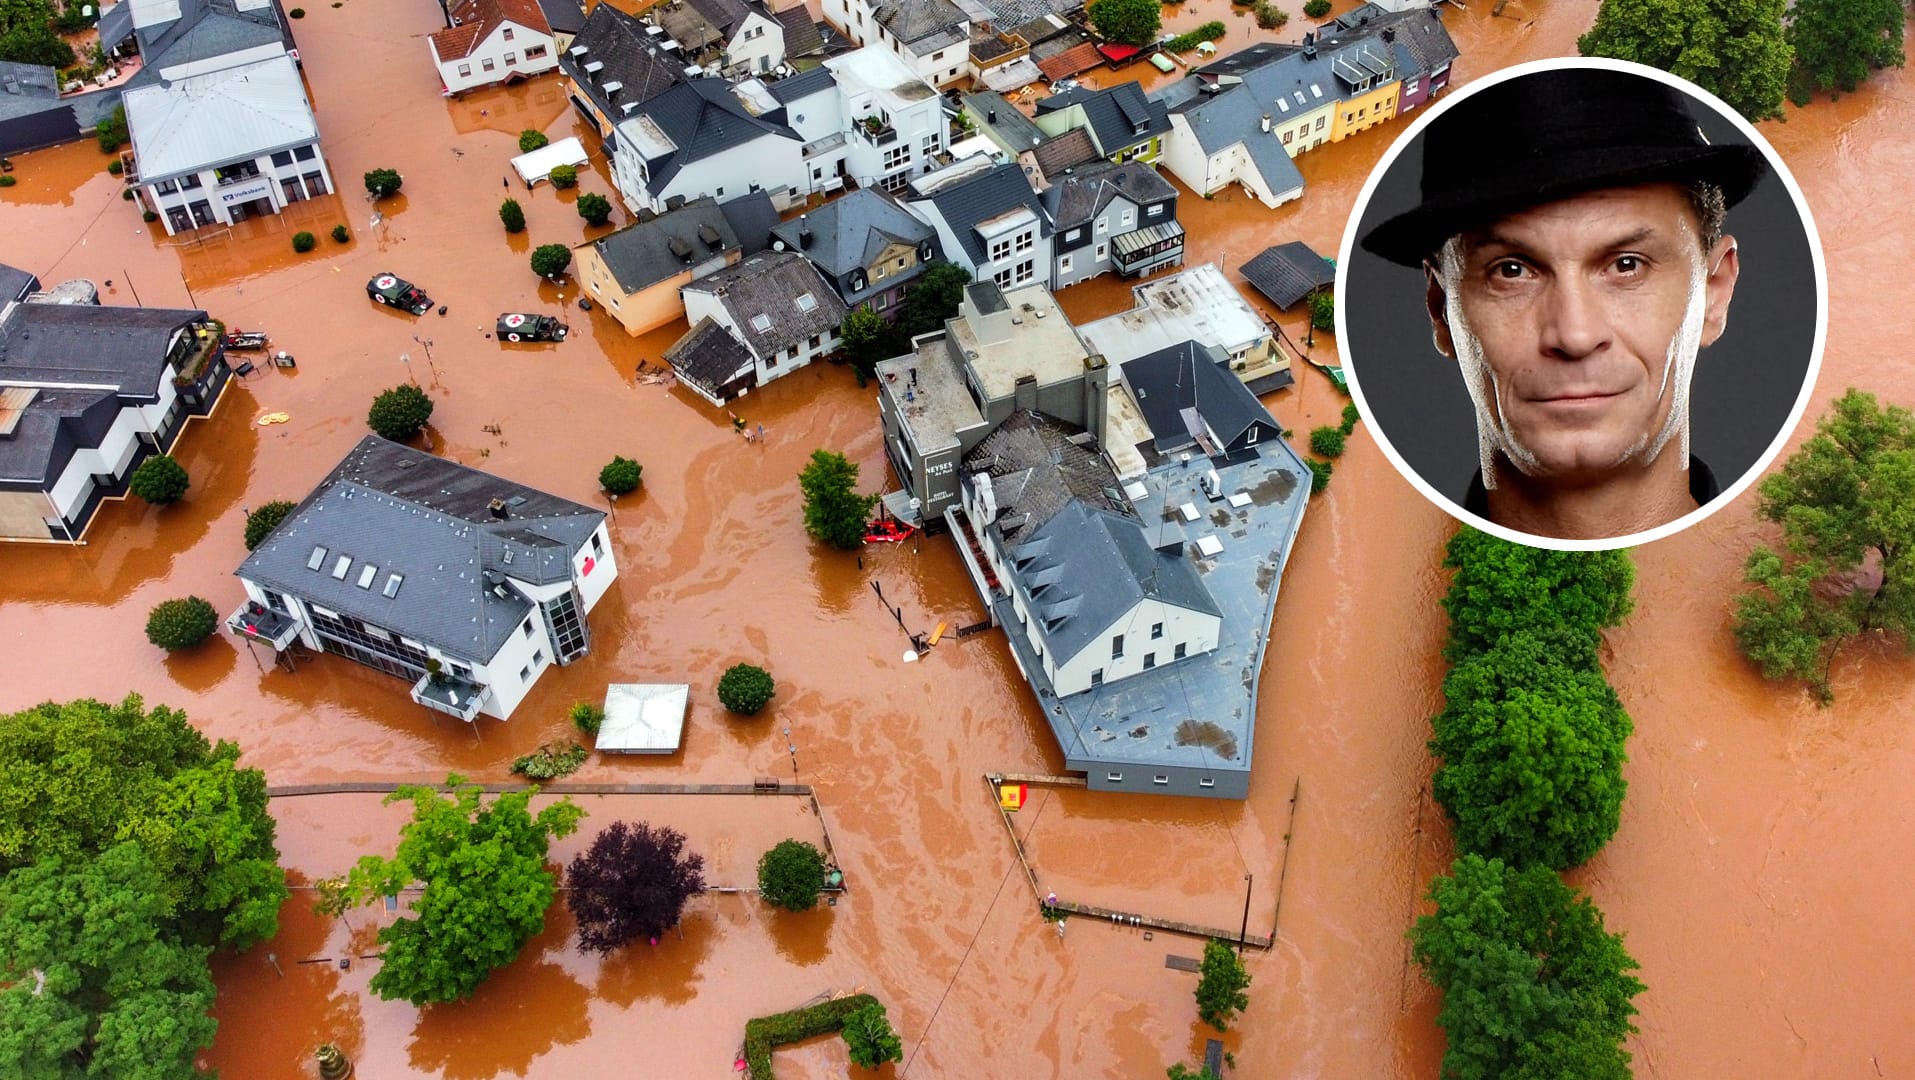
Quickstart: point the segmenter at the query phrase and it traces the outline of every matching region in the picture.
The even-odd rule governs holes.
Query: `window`
[[[503,40],[508,41],[512,41],[514,36],[514,32],[512,28],[508,27],[503,30]]]
[[[522,667],[519,676],[521,682],[529,681],[531,673],[530,666],[526,667]]]
[[[991,261],[995,262],[1008,258],[1011,253],[1011,242],[1009,238],[1001,240],[992,241],[989,253]]]
[[[1356,115],[1359,119],[1364,117],[1367,113],[1367,107],[1363,108],[1359,108]]]
[[[1095,232],[1099,235],[1105,234],[1108,230],[1108,221],[1099,219],[1095,225]]]
[[[1058,262],[1058,270],[1060,274],[1067,274],[1072,271],[1073,257],[1070,255],[1064,255],[1059,257]]]
[[[1104,669],[1096,669],[1091,673],[1090,680],[1091,687],[1095,688],[1101,686],[1104,681]],[[1020,612],[1020,620],[1022,623],[1022,616]]]
[[[931,56],[931,60],[935,63],[941,62],[945,57],[947,50],[941,50]]]
[[[595,532],[591,538],[591,543],[595,554],[603,554],[603,546],[599,534]]]
[[[385,598],[395,598],[404,580],[403,575],[396,573],[390,574],[382,591]]]
[[[1187,653],[1187,647],[1186,643],[1177,643],[1174,648],[1173,659],[1182,659],[1186,657]]]
[[[1013,278],[1014,285],[1021,285],[1029,282],[1034,279],[1034,260],[1026,260],[1017,265]]]
[[[761,333],[768,332],[771,327],[771,321],[768,315],[763,314],[753,315],[750,321],[753,328]]]
[[[906,268],[908,256],[901,256],[896,259],[895,269],[902,270]]]
[[[1118,634],[1113,637],[1112,642],[1112,658],[1117,659],[1122,658],[1124,654],[1124,635]]]
[[[463,78],[472,76],[472,69],[469,63],[464,64],[459,64],[457,68],[457,74]]]
[[[1148,670],[1153,669],[1156,665],[1156,654],[1153,652],[1144,654],[1143,669]]]
[[[315,198],[327,194],[327,188],[322,173],[315,171],[303,174],[303,180],[309,195]]]
[[[545,45],[540,44],[528,47],[524,51],[524,57],[528,60],[532,60],[544,58],[549,51]]]
[[[1077,228],[1069,231],[1066,236],[1066,242],[1074,242],[1080,239],[1082,234],[1082,228]]]
[[[516,66],[518,61],[516,52],[509,52],[505,54],[504,59],[506,66]]]
[[[1113,771],[1107,773],[1107,781],[1111,783],[1121,783],[1124,775],[1120,772]]]
[[[1165,774],[1155,774],[1153,777],[1153,783],[1157,785],[1167,785],[1169,782],[1169,776]]]
[[[1151,639],[1155,640],[1163,638],[1164,624],[1160,622],[1152,624],[1151,635]]]
[[[294,154],[295,158],[300,161],[309,161],[314,159],[316,152],[312,145],[305,145],[295,149]]]
[[[338,556],[331,572],[331,576],[336,579],[343,580],[346,576],[352,561],[352,556],[342,554]]]
[[[1015,243],[1015,249],[1019,254],[1031,250],[1034,245],[1034,232],[1030,231],[1018,233]]]
[[[1096,246],[1095,253],[1095,259],[1100,262],[1106,259],[1107,255],[1108,245],[1101,243]]]
[[[1121,214],[1121,227],[1128,228],[1135,224],[1135,208],[1126,207]]]
[[[912,148],[907,145],[890,148],[886,150],[883,156],[883,168],[887,171],[902,167],[911,161],[912,153]]]
[[[808,342],[808,348],[815,351],[821,346],[821,336],[817,335],[813,335]]]
[[[1292,143],[1292,132],[1286,131],[1282,133],[1282,143],[1287,146]]]
[[[321,568],[328,554],[328,549],[323,546],[315,546],[312,551],[307,564],[308,570],[317,570]]]
[[[289,205],[304,200],[305,194],[299,180],[295,178],[289,178],[281,181],[281,185],[284,202]]]
[[[1253,424],[1247,430],[1245,441],[1246,445],[1254,445],[1258,440],[1259,434],[1259,430],[1257,426]]]
[[[822,168],[819,166],[813,166],[811,173],[811,178],[814,182],[822,180]]]
[[[291,151],[287,150],[274,153],[271,158],[273,166],[286,166],[292,164],[293,159]]]
[[[1202,788],[1212,788],[1216,785],[1214,778],[1206,778],[1199,778],[1198,784]]]
[[[481,63],[483,71],[490,72],[496,69],[496,63],[490,58],[484,58]]]
[[[718,187],[715,191],[715,196],[722,198],[724,194],[724,187]]]
[[[925,135],[921,142],[920,150],[923,155],[928,157],[940,151],[939,138],[937,134]]]
[[[1345,122],[1349,123],[1353,122],[1354,114],[1347,111],[1344,115]]]
[[[1420,80],[1412,79],[1405,84],[1403,91],[1406,94],[1414,94],[1418,92],[1420,85]]]
[[[881,293],[876,297],[875,304],[876,309],[882,311],[889,307],[889,293]]]
[[[1165,212],[1166,204],[1158,203],[1147,208],[1146,213],[1146,217],[1159,217]]]
[[[377,566],[370,564],[363,564],[356,584],[360,589],[369,589],[372,583],[376,579],[378,571]]]
[[[180,178],[179,183],[180,189],[185,190],[199,189],[202,185],[202,181],[199,175],[193,174]]]
[[[817,310],[817,301],[815,295],[809,291],[796,298],[795,303],[799,311],[807,313]]]
[[[522,636],[529,639],[532,636],[533,626],[532,618],[528,617],[521,625]]]
[[[1326,118],[1319,116],[1316,121],[1314,130],[1318,131],[1322,131],[1325,126]]]
[[[178,189],[178,184],[172,180],[165,180],[158,182],[155,186],[155,192],[162,195],[175,193]]]
[[[534,666],[543,666],[545,662],[545,658],[543,654],[542,650],[535,650],[532,660]]]

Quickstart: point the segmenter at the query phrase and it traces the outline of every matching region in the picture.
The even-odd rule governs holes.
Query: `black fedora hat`
[[[1759,149],[1745,144],[1712,145],[1697,125],[1683,92],[1654,78],[1612,68],[1568,67],[1534,72],[1500,82],[1462,100],[1431,122],[1424,133],[1420,206],[1377,225],[1361,238],[1363,249],[1401,265],[1420,267],[1449,237],[1484,226],[1510,213],[1592,191],[1661,181],[1714,183],[1732,206],[1750,193],[1767,169]]]

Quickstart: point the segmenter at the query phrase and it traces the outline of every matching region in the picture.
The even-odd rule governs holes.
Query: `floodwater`
[[[529,246],[586,237],[570,193],[518,191],[529,232],[508,238],[494,213],[519,129],[584,135],[553,80],[443,103],[423,54],[435,7],[315,7],[298,29],[339,194],[219,235],[173,240],[140,221],[90,141],[15,158],[18,186],[0,192],[1,259],[59,279],[113,280],[107,302],[203,305],[230,324],[266,329],[300,367],[256,372],[180,441],[195,486],[181,506],[107,505],[81,548],[0,547],[0,707],[130,690],[182,707],[213,736],[237,740],[273,784],[506,776],[510,759],[568,731],[564,708],[615,681],[690,681],[696,688],[683,751],[669,759],[590,762],[582,781],[731,782],[787,775],[814,785],[852,892],[836,906],[789,917],[735,895],[701,897],[680,934],[603,962],[575,952],[565,911],[471,1002],[420,1011],[369,996],[370,958],[380,910],[322,921],[296,891],[275,942],[219,964],[221,1034],[205,1061],[247,1078],[307,1077],[314,1044],[338,1040],[368,1076],[457,1076],[728,1075],[745,1019],[835,992],[876,992],[904,1039],[906,1060],[879,1076],[1153,1076],[1202,1052],[1189,975],[1165,968],[1165,955],[1196,956],[1196,941],[1073,918],[1061,938],[1041,920],[981,774],[1056,771],[1062,762],[997,633],[947,639],[919,664],[902,663],[908,632],[982,616],[946,540],[840,556],[804,540],[794,477],[814,447],[845,450],[875,488],[886,482],[872,396],[828,364],[804,370],[735,405],[766,440],[739,440],[722,411],[633,377],[640,360],[657,361],[677,327],[635,339],[529,273]],[[1886,650],[1854,649],[1837,668],[1833,709],[1759,679],[1732,651],[1727,610],[1747,548],[1765,536],[1746,499],[1687,534],[1639,550],[1639,612],[1611,638],[1607,668],[1636,720],[1621,833],[1575,880],[1591,890],[1642,966],[1640,1076],[1891,1076],[1915,1073],[1915,1041],[1890,1003],[1908,989],[1915,888],[1897,851],[1913,816],[1915,662]],[[1427,719],[1438,703],[1439,550],[1450,529],[1359,434],[1302,532],[1276,612],[1250,801],[1222,804],[1038,790],[1013,820],[1043,885],[1068,899],[1267,934],[1282,911],[1274,950],[1250,956],[1252,1007],[1225,1042],[1248,1077],[1431,1077],[1441,1053],[1436,994],[1407,963],[1403,932],[1450,847],[1439,812],[1427,803]],[[469,728],[415,708],[401,683],[332,657],[272,671],[227,636],[173,659],[142,640],[147,609],[189,592],[234,605],[244,507],[299,496],[359,438],[371,396],[411,377],[434,395],[434,450],[581,501],[596,500],[595,471],[616,452],[645,464],[645,488],[615,506],[620,579],[594,614],[594,653],[546,676],[512,721]],[[1895,179],[1915,169],[1910,75],[1899,70],[1766,129],[1805,185],[1830,257],[1835,317],[1815,411],[1852,383],[1915,402],[1915,375],[1895,360],[1910,329],[1878,287],[1901,279],[1915,243]],[[1236,266],[1269,243],[1296,238],[1333,253],[1355,195],[1393,128],[1306,155],[1304,199],[1272,212],[1234,192],[1182,201],[1194,257]],[[706,855],[713,884],[746,883],[757,852],[782,835],[811,839],[821,827],[794,799],[588,799],[591,816],[560,857],[618,817],[680,827]],[[275,800],[286,863],[302,885],[392,843],[401,813],[360,795]],[[1496,19],[1480,1],[1446,16],[1464,49],[1459,82],[1509,62],[1570,52],[1593,6],[1516,0]],[[767,665],[780,687],[766,715],[730,720],[712,699],[715,675],[738,659]],[[497,311],[564,305],[576,333],[565,345],[508,348],[485,338]],[[1288,428],[1333,422],[1345,399],[1310,371],[1269,404]],[[383,269],[421,283],[450,313],[411,319],[367,303],[360,285]],[[781,1077],[844,1076],[842,1044],[824,1039],[779,1053]],[[377,227],[356,178],[373,167],[399,168],[407,184]],[[1062,296],[1078,320],[1126,307],[1128,285],[1100,280]],[[287,237],[302,227],[323,237],[312,255],[293,256]],[[872,581],[905,613],[901,629],[872,593]],[[1232,47],[1259,34],[1229,13]],[[601,165],[580,190],[611,192]],[[1210,17],[1190,3],[1173,28]]]

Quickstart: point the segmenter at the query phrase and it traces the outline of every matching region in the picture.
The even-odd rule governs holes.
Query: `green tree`
[[[1339,430],[1346,436],[1351,435],[1360,419],[1360,413],[1355,403],[1348,403],[1343,407]]]
[[[1208,939],[1200,965],[1200,980],[1195,992],[1199,1018],[1220,1032],[1227,1031],[1232,1015],[1247,1008],[1249,999],[1246,991],[1251,982],[1251,978],[1235,951],[1228,943],[1215,939]]]
[[[795,912],[809,910],[815,906],[825,884],[825,859],[823,853],[812,844],[788,838],[778,843],[761,857],[758,866],[758,883],[761,897],[773,905]]]
[[[543,930],[546,913],[557,892],[557,875],[545,864],[550,841],[573,833],[585,812],[566,797],[533,814],[529,811],[532,790],[509,791],[483,803],[481,787],[455,774],[448,777],[449,796],[427,786],[405,785],[386,797],[386,804],[408,800],[414,808],[393,856],[364,855],[345,877],[322,882],[321,912],[336,914],[419,884],[424,886],[409,916],[383,928],[377,937],[385,952],[382,967],[371,979],[371,990],[385,1000],[405,1000],[416,1006],[467,999],[493,970],[514,960],[525,943]]]
[[[841,324],[840,333],[844,348],[856,372],[861,386],[873,375],[878,362],[901,354],[907,346],[905,340],[890,323],[866,304],[853,309],[847,313]]]
[[[548,145],[550,140],[543,132],[535,129],[526,129],[521,132],[518,138],[518,145],[521,153],[530,153]]]
[[[374,432],[389,440],[404,443],[413,439],[423,430],[433,412],[434,404],[429,396],[417,386],[403,384],[376,395],[368,414],[368,425]]]
[[[247,514],[244,529],[244,543],[247,550],[255,550],[284,520],[295,508],[295,503],[283,500],[272,500]]]
[[[1312,430],[1309,437],[1309,444],[1312,451],[1325,458],[1337,458],[1345,450],[1346,434],[1340,427],[1324,426]]]
[[[606,224],[612,211],[612,205],[605,196],[597,193],[587,193],[579,196],[576,202],[577,213],[591,226],[602,226]]]
[[[1903,36],[1906,12],[1904,0],[1797,0],[1790,9],[1787,37],[1795,53],[1795,68],[1790,81],[1790,99],[1797,105],[1807,105],[1814,92],[1849,92],[1855,90],[1872,69],[1904,65]]]
[[[1543,865],[1517,871],[1498,861],[1465,854],[1428,891],[1436,912],[1421,917],[1410,932],[1414,958],[1445,995],[1438,1021],[1448,1036],[1441,1074],[1447,1080],[1541,1080],[1565,1076],[1586,1080],[1628,1080],[1630,1056],[1620,1044],[1633,1031],[1634,997],[1645,988],[1631,973],[1638,966],[1625,950],[1621,936],[1607,933],[1600,911]]]
[[[1739,648],[1769,678],[1806,680],[1825,703],[1832,699],[1828,671],[1838,649],[1859,636],[1880,633],[1915,649],[1915,492],[1915,415],[1904,407],[1880,405],[1872,394],[1850,389],[1818,424],[1815,434],[1760,486],[1759,515],[1782,526],[1781,548],[1759,547],[1749,557],[1744,578],[1758,588],[1737,598],[1733,628]]]
[[[49,1078],[106,1077],[153,1080],[195,1075],[194,1056],[212,1043],[218,1025],[210,1014],[216,994],[207,963],[210,947],[184,944],[170,926],[162,878],[139,845],[128,841],[91,855],[64,853],[0,876],[0,1030],[0,1076]]]
[[[852,1064],[865,1068],[876,1069],[886,1062],[902,1061],[902,1042],[889,1023],[885,1008],[881,1002],[873,1001],[847,1014],[841,1031]]]
[[[555,279],[568,268],[572,260],[571,250],[565,245],[555,243],[542,245],[533,250],[530,257],[530,265],[533,272],[541,277]]]
[[[307,253],[313,250],[317,243],[315,235],[308,231],[301,231],[294,234],[292,241],[293,250],[297,253]]]
[[[190,486],[190,478],[186,470],[170,455],[162,454],[147,458],[134,471],[130,479],[130,490],[136,496],[153,505],[167,505],[180,501]]]
[[[1154,41],[1161,26],[1161,0],[1092,0],[1087,9],[1092,25],[1100,35],[1112,41],[1139,46],[1147,45]]]
[[[404,181],[396,170],[383,168],[369,171],[364,174],[364,182],[367,190],[375,198],[381,198],[396,194],[401,188]]]
[[[907,340],[921,334],[943,329],[945,321],[955,316],[962,301],[965,289],[972,281],[969,271],[954,263],[934,260],[909,287],[899,307],[896,326],[902,340]]]
[[[1642,63],[1665,70],[1702,86],[1753,122],[1778,117],[1794,56],[1784,31],[1783,18],[1787,0],[1603,0],[1592,28],[1578,39],[1579,53]]]
[[[197,596],[163,601],[151,609],[146,626],[146,636],[151,643],[169,651],[179,651],[199,645],[214,633],[218,621],[217,614],[209,602]]]
[[[717,694],[721,702],[728,710],[741,715],[755,715],[767,705],[775,693],[775,684],[771,675],[763,669],[749,664],[739,663],[727,669],[721,677],[717,686]]]
[[[500,204],[499,215],[506,232],[513,234],[521,233],[525,230],[526,224],[524,212],[520,204],[516,199],[508,197]]]
[[[1452,662],[1492,646],[1500,636],[1514,631],[1559,625],[1589,636],[1592,644],[1601,630],[1618,625],[1632,609],[1633,566],[1626,551],[1560,552],[1511,543],[1465,526],[1449,541],[1443,566],[1455,571],[1450,588],[1442,603],[1449,616],[1449,640],[1444,653]]]
[[[614,459],[600,470],[598,479],[601,486],[605,491],[615,495],[625,495],[641,486],[642,466],[634,460],[615,455]]]
[[[138,695],[130,695],[115,707],[91,700],[44,704],[0,719],[0,866],[0,873],[67,855],[93,855],[127,839],[139,844],[160,876],[163,912],[187,944],[246,948],[276,933],[278,911],[287,894],[274,843],[275,823],[266,810],[266,783],[260,770],[237,768],[238,747],[227,741],[211,746],[180,712],[159,706],[147,711]]]
[[[43,25],[38,27],[22,26],[0,34],[0,60],[16,63],[63,68],[73,65],[77,58],[73,50],[50,29]]]
[[[1515,631],[1456,664],[1444,681],[1446,707],[1434,720],[1429,750],[1441,760],[1432,782],[1434,796],[1450,816],[1458,849],[1524,867],[1540,864],[1558,870],[1578,865],[1600,850],[1617,829],[1626,783],[1621,774],[1631,722],[1597,665],[1591,637],[1569,628]]]
[[[349,242],[351,235],[346,225],[342,224],[338,224],[333,227],[330,234],[335,241],[342,244]]]
[[[1329,14],[1332,6],[1331,0],[1307,0],[1303,7],[1305,16],[1314,19],[1320,19]]]
[[[859,468],[839,453],[819,449],[814,451],[807,466],[798,476],[805,500],[804,517],[807,533],[816,539],[843,550],[854,549],[861,545],[868,518],[879,496],[858,494],[855,489]]]
[[[557,165],[548,172],[548,178],[556,189],[569,189],[576,186],[578,176],[576,167],[571,165]]]
[[[1318,331],[1335,332],[1335,297],[1333,292],[1326,289],[1312,293],[1309,302],[1310,321],[1313,328]]]

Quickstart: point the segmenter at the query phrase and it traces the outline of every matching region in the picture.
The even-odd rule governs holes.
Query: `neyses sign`
[[[269,178],[263,178],[253,182],[235,186],[218,194],[222,205],[231,205],[252,201],[261,197],[270,197],[273,181]]]

